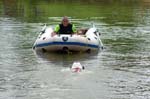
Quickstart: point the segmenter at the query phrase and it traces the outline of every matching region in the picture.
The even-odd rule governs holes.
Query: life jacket
[[[68,24],[68,26],[64,27],[63,24],[59,24],[60,29],[59,29],[58,33],[61,34],[72,34],[73,32],[72,27],[73,25],[72,24]]]

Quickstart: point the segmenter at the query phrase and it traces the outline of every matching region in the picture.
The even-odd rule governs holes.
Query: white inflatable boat
[[[45,25],[42,30],[34,44],[33,49],[37,51],[41,51],[46,52],[46,51],[51,52],[61,51],[65,51],[82,52],[86,52],[97,51],[98,53],[99,49],[103,49],[103,45],[100,38],[100,34],[97,28],[96,29],[94,25],[92,28],[91,28],[84,30],[79,30],[77,34],[67,35],[69,34],[59,34],[52,36],[53,30],[54,29],[50,27],[46,27],[46,25]]]

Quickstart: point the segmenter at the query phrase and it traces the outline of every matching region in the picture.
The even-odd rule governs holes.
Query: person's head
[[[69,22],[69,20],[67,16],[64,16],[62,19],[62,22],[63,26],[66,26],[64,27],[68,26]]]

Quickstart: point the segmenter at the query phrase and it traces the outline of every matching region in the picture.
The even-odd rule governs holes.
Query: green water
[[[75,0],[13,0],[0,0],[0,50],[0,99],[149,99],[150,97],[150,0]],[[93,22],[101,33],[101,39],[104,45],[104,50],[99,52],[98,54],[84,54],[62,55],[50,53],[42,54],[38,55],[32,50],[32,46],[38,35],[44,23],[45,24],[53,26],[60,23],[62,16],[69,16],[72,23],[74,23],[77,28],[90,27]],[[69,68],[74,61],[80,61],[85,67],[85,71],[78,74],[72,73],[70,72]]]

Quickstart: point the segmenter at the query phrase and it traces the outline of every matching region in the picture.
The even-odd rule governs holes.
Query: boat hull
[[[64,34],[60,35],[56,35],[52,36],[53,30],[52,28],[46,28],[44,32],[45,33],[40,34],[34,44],[33,48],[37,51],[47,51],[51,52],[64,51],[83,52],[99,51],[99,50],[102,46],[101,47],[101,42],[99,40],[98,36],[93,33],[93,32],[97,30],[95,28],[90,30],[89,28],[89,31],[84,35],[76,35],[78,34],[70,35],[66,35]]]

